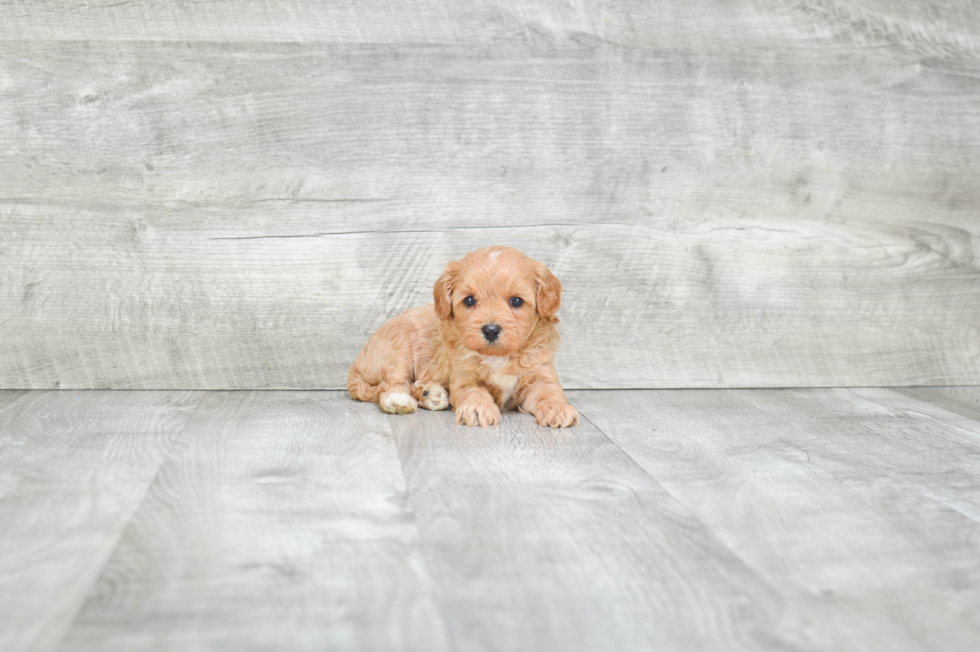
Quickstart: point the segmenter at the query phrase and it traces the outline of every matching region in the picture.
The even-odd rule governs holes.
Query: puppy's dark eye
[[[515,308],[519,308],[523,305],[524,301],[522,298],[514,296],[510,300],[510,305]]]
[[[468,296],[463,300],[463,304],[468,307],[472,307],[475,305],[476,301],[474,296]]]

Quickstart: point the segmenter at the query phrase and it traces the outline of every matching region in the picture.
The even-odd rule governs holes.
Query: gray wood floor
[[[0,391],[0,649],[7,650],[625,650],[976,650],[980,641],[980,387],[909,389],[578,391],[569,396],[586,417],[579,428],[557,431],[538,428],[527,415],[508,414],[495,429],[461,429],[446,412],[389,417],[338,392]]]

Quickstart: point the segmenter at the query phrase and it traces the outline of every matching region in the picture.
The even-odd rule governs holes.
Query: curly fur
[[[402,313],[385,323],[370,339],[349,370],[347,388],[354,399],[379,403],[384,411],[392,413],[413,412],[418,404],[427,409],[446,409],[451,403],[458,423],[486,426],[499,423],[501,409],[516,409],[534,415],[540,426],[567,427],[579,423],[579,413],[567,403],[552,362],[560,341],[556,314],[561,302],[561,283],[544,265],[509,247],[491,247],[474,251],[462,259],[449,263],[433,289],[434,303]],[[490,342],[481,329],[490,323],[500,326],[499,336]],[[515,296],[524,301],[518,308],[510,303]],[[466,306],[466,298],[473,297],[474,306]]]

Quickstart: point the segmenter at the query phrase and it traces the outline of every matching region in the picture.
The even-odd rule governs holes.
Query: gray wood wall
[[[430,300],[432,283],[447,261],[485,244],[511,244],[548,263],[565,283],[561,377],[573,388],[980,384],[980,4],[972,0],[764,0],[348,2],[89,2],[0,0],[0,388],[339,388],[359,347],[387,317]]]

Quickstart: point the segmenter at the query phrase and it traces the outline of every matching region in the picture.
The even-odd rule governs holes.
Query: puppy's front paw
[[[379,403],[382,410],[387,413],[394,414],[406,414],[414,412],[417,407],[417,403],[409,393],[397,392],[386,392],[381,395]]]
[[[535,410],[535,415],[536,421],[540,426],[557,428],[564,427],[571,427],[579,424],[580,420],[579,414],[575,408],[568,404],[563,402],[549,401],[538,405]]]
[[[471,426],[490,426],[497,425],[500,420],[500,411],[496,404],[488,401],[486,402],[472,402],[454,407],[455,413],[456,423]]]
[[[437,384],[430,384],[423,387],[419,400],[419,404],[424,408],[430,410],[444,410],[448,408],[449,404],[449,395],[446,389]]]

